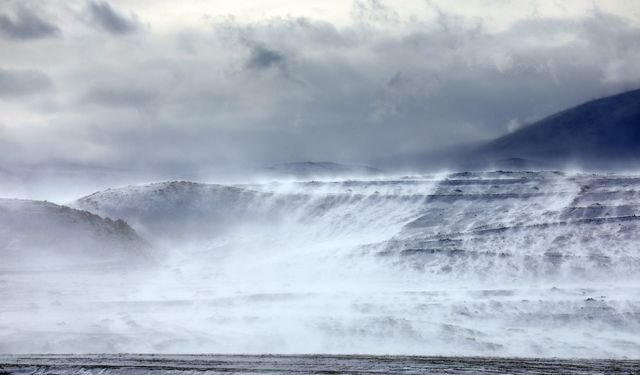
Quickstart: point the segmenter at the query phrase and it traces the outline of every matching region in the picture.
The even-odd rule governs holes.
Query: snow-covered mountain
[[[91,213],[43,201],[11,199],[0,199],[0,255],[2,259],[0,270],[13,266],[36,268],[75,264],[91,264],[109,262],[131,262],[143,259],[148,256],[148,246],[127,223],[121,220],[104,219]]]

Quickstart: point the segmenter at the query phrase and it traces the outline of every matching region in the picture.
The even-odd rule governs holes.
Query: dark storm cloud
[[[212,28],[141,33],[125,38],[112,38],[101,33],[85,33],[75,42],[71,35],[60,42],[73,41],[73,45],[61,46],[60,56],[78,56],[46,70],[56,82],[56,99],[40,98],[39,105],[62,108],[43,127],[8,127],[5,138],[14,141],[30,154],[16,154],[16,159],[70,161],[81,165],[158,170],[168,175],[215,166],[249,165],[311,160],[365,163],[399,153],[423,152],[454,144],[487,139],[580,102],[640,86],[640,28],[625,18],[594,12],[574,18],[529,17],[499,29],[440,10],[435,16],[403,18],[393,9],[377,1],[356,3],[357,20],[343,25],[301,17],[265,18],[257,22],[241,22],[232,17],[215,20]],[[58,51],[33,51],[24,60],[34,66]],[[33,123],[47,114],[35,113]]]
[[[88,4],[89,11],[93,19],[101,28],[110,33],[115,34],[127,34],[136,31],[138,28],[137,18],[133,15],[129,17],[124,16],[111,7],[111,5],[107,2],[102,2],[90,1]]]
[[[38,71],[32,70],[9,70],[0,68],[0,97],[18,97],[45,91],[52,87],[52,82],[48,76]]]
[[[435,20],[408,22],[397,27],[398,18],[377,16],[369,23],[336,29],[308,20],[288,19],[250,25],[238,25],[238,34],[245,35],[274,51],[286,51],[286,56],[295,55],[294,63],[287,62],[287,70],[306,84],[291,99],[272,81],[272,95],[290,103],[271,121],[280,122],[280,134],[291,136],[293,147],[307,143],[299,152],[320,155],[315,158],[342,157],[346,159],[397,152],[428,149],[454,143],[490,138],[507,132],[509,123],[526,123],[584,101],[634,87],[640,83],[640,75],[631,71],[631,65],[640,61],[639,49],[640,33],[638,27],[619,17],[595,13],[583,18],[555,19],[535,18],[521,21],[502,31],[488,31],[481,22],[451,15],[441,11]],[[312,144],[304,140],[304,132],[314,135]],[[386,20],[393,27],[392,31],[384,28]],[[284,122],[286,110],[293,120]],[[377,14],[386,10],[374,7]],[[356,10],[363,12],[368,9],[361,6]]]
[[[277,51],[266,48],[262,46],[253,46],[251,50],[249,58],[246,64],[248,68],[255,69],[262,69],[277,65],[283,62],[285,58],[283,54]]]
[[[0,33],[6,38],[17,40],[23,40],[36,39],[54,36],[60,34],[60,30],[57,26],[42,19],[30,10],[24,7],[18,7],[14,16],[10,16],[6,14],[0,14]]]

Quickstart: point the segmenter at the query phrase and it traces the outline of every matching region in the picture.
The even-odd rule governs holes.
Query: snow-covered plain
[[[70,207],[126,222],[149,244],[150,261],[133,266],[77,266],[62,271],[52,267],[43,269],[3,268],[0,276],[0,352],[9,353],[339,353],[553,357],[640,357],[640,176],[553,172],[502,172],[498,171],[355,179],[332,179],[224,185],[172,182],[105,190],[70,203]]]

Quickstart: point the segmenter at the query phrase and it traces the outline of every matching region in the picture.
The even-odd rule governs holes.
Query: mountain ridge
[[[640,88],[586,102],[553,114],[513,132],[502,136],[469,150],[457,161],[479,160],[485,162],[501,159],[516,158],[560,165],[573,163],[584,166],[612,167],[640,161]]]

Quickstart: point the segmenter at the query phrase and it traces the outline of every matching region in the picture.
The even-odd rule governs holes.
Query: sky
[[[256,0],[210,1],[199,0],[57,1],[0,0],[0,165],[0,171],[11,174],[64,170],[121,174],[151,173],[164,178],[297,161],[330,161],[369,164],[399,155],[432,151],[453,145],[492,139],[562,109],[595,98],[640,87],[640,2],[635,0],[582,1],[424,0],[390,1],[379,0],[331,1]]]

